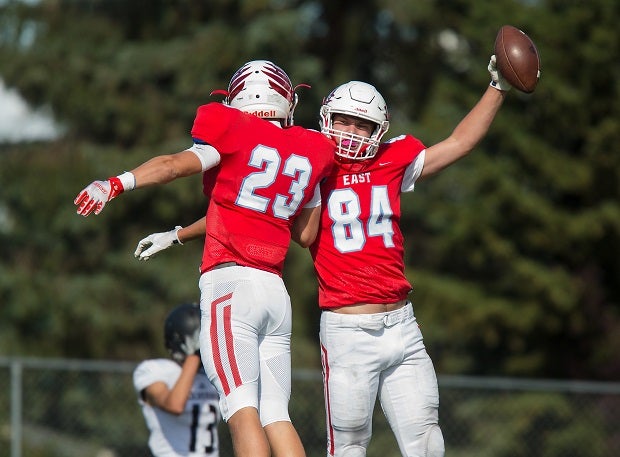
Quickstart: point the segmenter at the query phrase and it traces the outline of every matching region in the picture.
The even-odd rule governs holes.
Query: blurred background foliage
[[[489,79],[486,68],[497,31],[505,23],[519,27],[535,40],[542,59],[542,78],[534,95],[511,92],[485,140],[469,156],[403,197],[403,230],[405,234],[407,273],[415,288],[411,297],[438,373],[608,380],[620,378],[620,157],[620,64],[619,35],[620,3],[615,0],[497,0],[493,2],[376,0],[372,1],[214,0],[208,2],[149,0],[0,1],[0,77],[35,107],[47,107],[63,130],[55,141],[2,142],[0,153],[0,355],[134,360],[163,354],[162,321],[170,308],[183,301],[197,301],[201,242],[172,249],[144,264],[132,257],[137,242],[146,234],[188,224],[203,215],[206,206],[198,176],[126,194],[109,204],[100,216],[77,217],[72,200],[87,183],[130,169],[154,155],[181,151],[191,144],[189,133],[197,106],[213,100],[210,91],[227,87],[230,76],[245,60],[270,59],[285,68],[295,84],[309,83],[312,89],[301,89],[295,123],[316,129],[321,100],[334,86],[355,78],[373,83],[384,94],[392,113],[389,137],[411,132],[429,146],[446,137],[486,89]],[[293,366],[319,367],[317,287],[308,252],[292,245],[284,274],[294,305]]]

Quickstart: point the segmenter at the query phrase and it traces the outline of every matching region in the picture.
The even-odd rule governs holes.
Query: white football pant
[[[364,457],[372,434],[372,415],[377,396],[397,441],[401,454],[410,457],[442,457],[445,451],[443,437],[438,424],[439,397],[437,380],[433,364],[425,349],[422,336],[410,302],[403,307],[391,312],[372,314],[343,314],[326,311],[322,312],[320,324],[320,334],[327,419],[327,455],[337,457]]]
[[[290,298],[282,280],[278,275],[249,267],[233,266],[205,272],[199,282],[201,293],[201,323],[200,344],[201,356],[207,375],[220,394],[220,406],[223,419],[227,421],[238,410],[247,406],[257,408],[263,426],[279,421],[290,421],[288,410],[291,387],[290,343],[292,323]]]

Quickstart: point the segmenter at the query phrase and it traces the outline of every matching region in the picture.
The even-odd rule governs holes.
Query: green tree
[[[422,237],[411,236],[410,263],[414,268],[421,314],[430,313],[427,334],[432,339],[431,352],[438,351],[440,364],[449,371],[460,372],[612,379],[618,376],[618,362],[610,349],[618,345],[619,263],[615,253],[620,239],[619,177],[620,158],[616,153],[620,132],[618,85],[620,66],[617,28],[618,4],[601,0],[585,6],[579,2],[536,4],[526,8],[517,3],[469,4],[465,16],[473,18],[467,27],[471,48],[482,49],[484,41],[480,32],[490,17],[500,17],[499,11],[535,38],[542,60],[542,79],[533,97],[512,92],[486,140],[471,157],[451,168],[428,185],[420,185],[421,192],[412,201],[411,226],[422,232]],[[429,133],[435,122],[463,109],[457,104],[465,98],[464,92],[447,80],[421,118]]]
[[[122,196],[100,216],[83,219],[75,215],[71,200],[86,183],[134,166],[153,155],[179,151],[188,146],[188,132],[197,106],[210,100],[211,90],[225,87],[232,71],[247,59],[268,58],[284,66],[296,83],[310,83],[312,90],[302,90],[295,122],[314,128],[321,97],[342,82],[356,78],[374,83],[387,98],[392,114],[391,136],[411,132],[429,145],[446,137],[480,96],[488,79],[486,66],[498,28],[508,22],[532,35],[542,56],[542,80],[533,96],[511,91],[487,138],[465,159],[403,198],[403,228],[407,242],[407,272],[414,285],[413,301],[438,372],[611,379],[620,373],[614,350],[618,345],[620,211],[618,83],[620,77],[617,22],[620,6],[613,0],[532,2],[507,0],[493,2],[376,0],[371,2],[281,1],[148,2],[84,1],[7,2],[0,4],[0,76],[34,106],[49,105],[68,133],[55,142],[0,145],[0,351],[17,355],[53,355],[134,359],[161,348],[161,323],[166,311],[177,302],[196,299],[200,245],[173,250],[146,264],[139,264],[130,253],[144,234],[191,222],[203,214],[205,205],[198,177]],[[295,306],[294,362],[318,364],[316,291],[308,253],[293,248],[284,272]]]

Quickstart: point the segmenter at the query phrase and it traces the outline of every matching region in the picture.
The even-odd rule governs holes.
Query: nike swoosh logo
[[[378,166],[384,166],[389,164],[392,162],[383,162],[378,164],[380,165]]]

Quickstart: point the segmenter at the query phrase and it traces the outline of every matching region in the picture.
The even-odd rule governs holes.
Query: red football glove
[[[83,216],[87,216],[93,212],[96,216],[101,212],[106,203],[122,193],[125,189],[121,181],[118,177],[112,177],[105,181],[94,181],[81,191],[75,199],[74,204],[78,206],[77,213]]]

